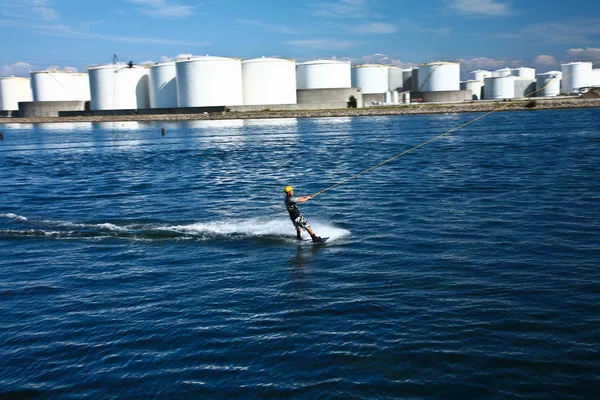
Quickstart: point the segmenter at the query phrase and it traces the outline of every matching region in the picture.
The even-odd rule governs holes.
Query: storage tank
[[[242,61],[243,105],[297,104],[296,87],[296,65],[294,59],[266,58],[261,58],[251,59]]]
[[[242,82],[242,71],[241,60],[237,58],[206,56],[199,56],[176,61],[178,107],[232,106],[243,105]]]
[[[297,89],[315,89],[338,88],[351,88],[351,65],[349,61],[325,60],[316,60],[297,64],[296,74],[297,84]]]
[[[0,77],[0,111],[16,111],[19,109],[18,104],[20,102],[27,102],[33,100],[32,91],[30,85],[30,79],[21,77]]]
[[[560,87],[561,73],[557,71],[552,71],[544,73],[537,75],[537,79],[536,90],[539,90],[536,94],[537,97],[547,97],[558,96],[560,93]]]
[[[514,85],[515,78],[511,76],[507,76],[503,77],[491,77],[485,78],[484,83],[485,93],[485,99],[511,99],[515,97],[514,88],[515,90],[515,83]]]
[[[130,66],[124,63],[113,64],[88,67],[89,80],[91,99],[91,110],[149,109],[148,70],[146,67],[136,66]]]
[[[483,81],[473,80],[467,80],[469,81],[464,81],[460,83],[460,90],[471,90],[472,94],[472,99],[475,100],[481,100],[482,98],[482,90],[484,83]]]
[[[493,76],[492,72],[487,70],[483,70],[482,69],[473,71],[470,72],[471,76],[471,80],[483,82],[486,77],[490,77]]]
[[[596,87],[600,87],[600,69],[593,69],[592,72],[592,86]]]
[[[33,101],[90,101],[90,88],[88,74],[61,70],[43,70],[41,71],[34,71],[30,72]]]
[[[389,73],[389,66],[374,64],[365,64],[361,65],[357,65],[352,68],[352,87],[356,87],[361,88],[363,94],[382,94],[387,92],[389,85],[388,81]]]
[[[418,91],[421,92],[444,91],[456,91],[460,90],[460,64],[453,62],[434,62],[420,65],[418,71]]]
[[[397,91],[402,91],[404,87],[403,71],[400,67],[390,66],[388,72],[388,90],[392,92]]]
[[[512,74],[513,76],[527,79],[535,80],[535,69],[527,67],[518,67],[520,68],[516,68],[512,69]]]
[[[409,69],[404,69],[402,70],[403,82],[403,91],[411,91],[412,89],[412,80],[413,72],[412,68],[407,68]]]
[[[536,87],[536,83],[535,79],[524,78],[520,77],[514,77],[514,97],[517,98],[530,97],[535,95]]]
[[[592,62],[572,62],[574,63],[562,64],[562,71],[563,75],[562,82],[562,91],[565,93],[579,93],[581,88],[583,88],[592,86]]]
[[[492,72],[492,77],[502,77],[511,76],[513,73],[513,69],[506,67],[505,68],[499,69]]]
[[[149,66],[148,73],[149,98],[150,108],[177,108],[177,92],[176,71],[175,62],[164,62]]]

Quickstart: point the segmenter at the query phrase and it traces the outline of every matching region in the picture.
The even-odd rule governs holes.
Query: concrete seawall
[[[195,114],[178,114],[118,115],[36,118],[0,118],[0,124],[17,123],[50,123],[73,122],[99,122],[122,121],[163,121],[196,120],[245,119],[296,118],[340,117],[351,116],[398,115],[479,112],[527,110],[535,110],[581,108],[600,108],[600,99],[566,98],[559,99],[537,99],[534,108],[529,100],[463,103],[449,104],[418,104],[403,106],[359,108],[355,109],[303,110],[280,110],[237,112],[222,112]]]

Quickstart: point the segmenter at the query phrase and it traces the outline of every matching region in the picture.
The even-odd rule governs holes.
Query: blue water
[[[345,118],[211,121],[170,123],[1,124],[5,138],[0,144],[0,398],[124,398],[489,399],[598,399],[600,386],[600,109],[497,113],[329,191],[302,205],[301,210],[318,235],[332,237],[324,246],[297,241],[283,203],[283,186],[296,185],[296,195],[312,194],[377,163],[474,118],[478,114],[456,114]]]

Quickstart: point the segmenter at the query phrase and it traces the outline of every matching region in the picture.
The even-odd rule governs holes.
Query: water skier
[[[298,240],[302,240],[301,234],[302,232],[302,228],[306,229],[312,238],[313,242],[320,242],[322,241],[321,237],[317,236],[312,229],[308,224],[305,218],[301,215],[296,203],[302,203],[307,201],[311,199],[311,196],[293,197],[294,190],[294,186],[286,186],[283,191],[286,193],[285,204],[288,211],[291,219],[296,230]]]

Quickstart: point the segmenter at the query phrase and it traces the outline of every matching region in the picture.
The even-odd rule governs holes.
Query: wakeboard
[[[326,242],[329,238],[330,237],[321,237],[320,240],[316,241],[314,241],[311,239],[306,239],[305,242],[308,242],[316,244],[321,244]]]

